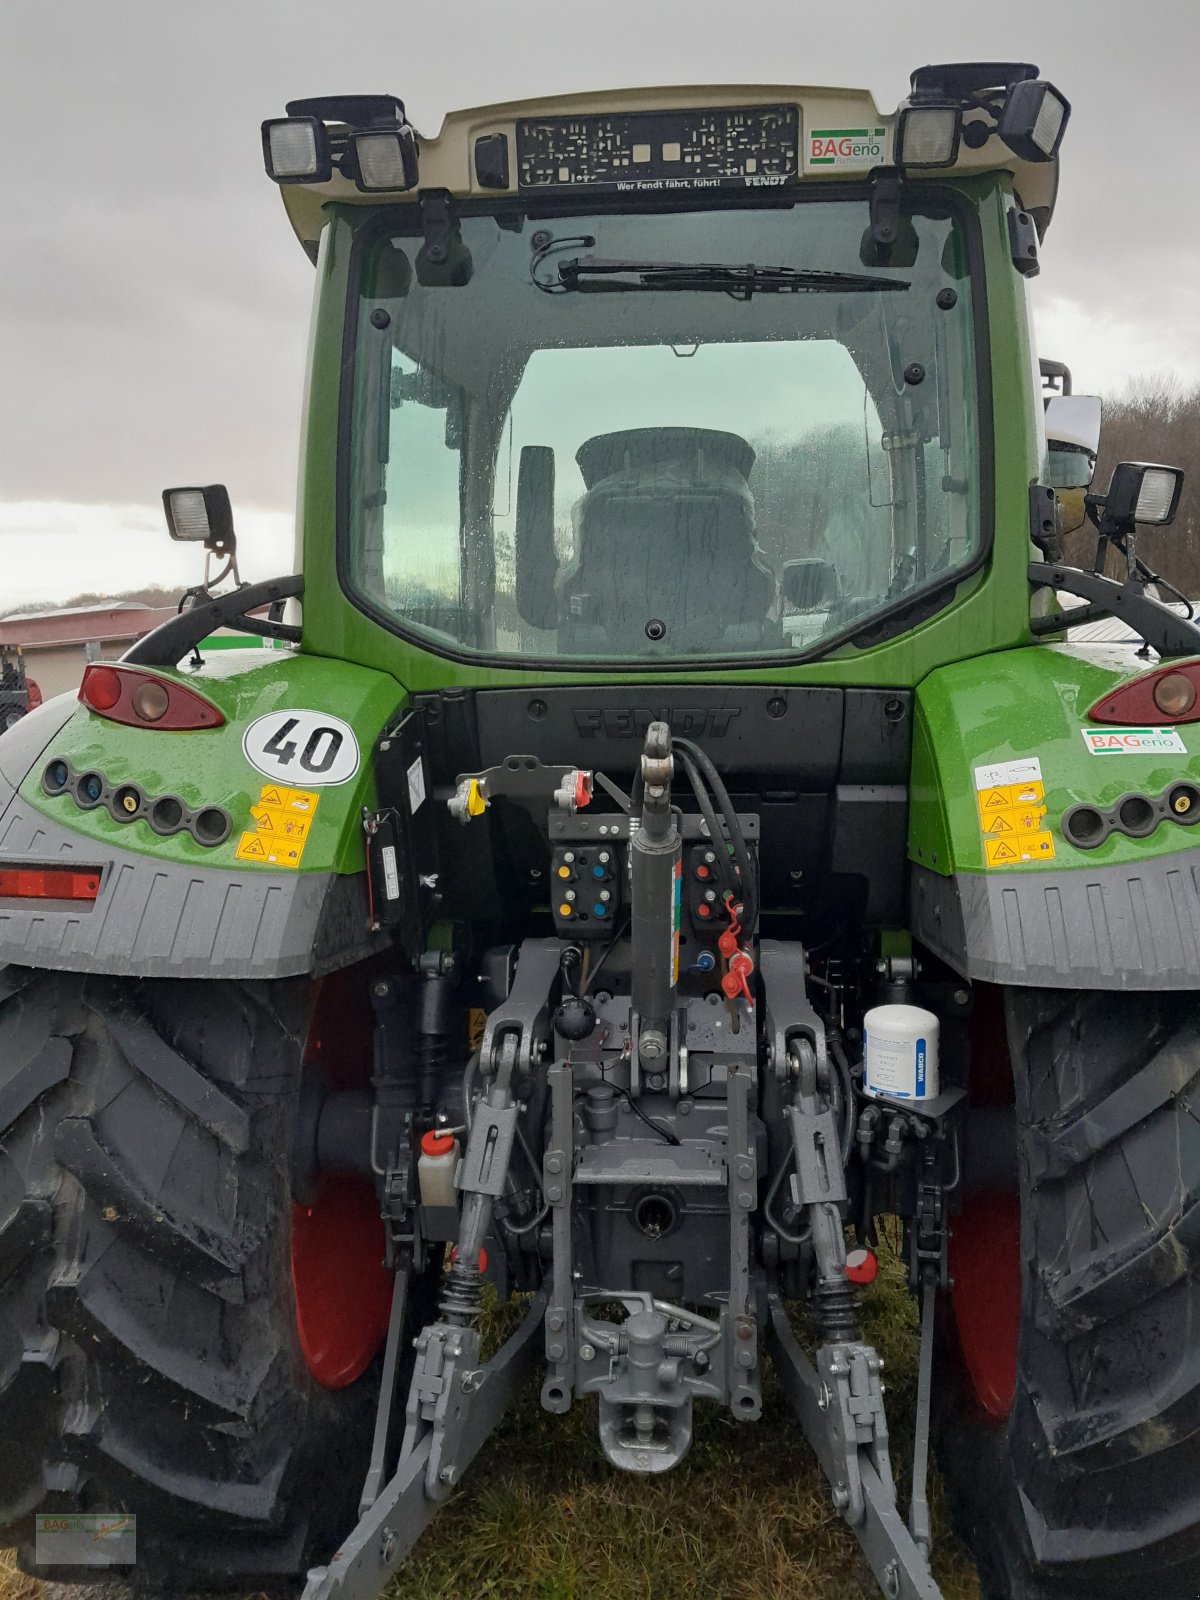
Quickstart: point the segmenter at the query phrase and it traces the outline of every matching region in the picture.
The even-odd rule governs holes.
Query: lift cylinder
[[[643,759],[644,797],[642,813],[630,843],[632,974],[632,1008],[638,1019],[639,1059],[647,1064],[666,1056],[678,971],[681,894],[681,837],[670,802],[670,731],[665,723],[652,723],[648,731]]]

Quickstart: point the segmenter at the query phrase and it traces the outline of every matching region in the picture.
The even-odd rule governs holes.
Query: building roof
[[[133,601],[115,601],[93,605],[10,615],[0,618],[0,646],[19,646],[26,651],[75,645],[136,640],[175,614],[175,607],[152,607]]]

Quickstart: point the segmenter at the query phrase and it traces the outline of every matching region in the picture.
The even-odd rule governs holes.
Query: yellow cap
[[[559,905],[559,915],[564,918],[572,916],[572,906],[565,902]]]
[[[564,864],[557,868],[558,876],[563,879],[568,879],[571,875],[571,870],[569,866]]]

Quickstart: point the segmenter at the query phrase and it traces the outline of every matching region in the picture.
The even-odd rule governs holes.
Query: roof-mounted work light
[[[1007,94],[996,131],[1004,142],[1020,159],[1032,162],[1051,161],[1057,153],[1070,115],[1070,105],[1053,85],[1042,79],[1013,83]]]
[[[895,138],[894,159],[896,165],[905,168],[929,168],[951,166],[957,161],[962,125],[962,111],[955,105],[910,106],[900,111]]]
[[[323,122],[317,117],[305,115],[263,121],[262,128],[264,160],[268,176],[278,184],[327,182],[332,172],[332,157],[328,132]]]
[[[349,142],[353,157],[353,174],[356,185],[362,192],[404,191],[415,187],[418,180],[418,164],[416,142],[412,129],[406,123],[390,129],[374,129],[353,133]]]

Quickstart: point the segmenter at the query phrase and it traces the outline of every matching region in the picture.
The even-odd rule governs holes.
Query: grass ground
[[[849,1530],[831,1508],[824,1479],[777,1387],[770,1382],[760,1423],[739,1424],[713,1407],[697,1407],[694,1445],[684,1466],[661,1479],[639,1479],[610,1470],[598,1449],[593,1405],[579,1405],[564,1419],[541,1411],[535,1386],[492,1437],[455,1496],[417,1546],[387,1600],[846,1600],[878,1594]],[[880,1281],[867,1297],[864,1331],[885,1357],[894,1460],[905,1490],[903,1464],[912,1448],[907,1426],[915,1381],[915,1307],[902,1288],[896,1261],[885,1261]],[[947,1530],[935,1482],[935,1572],[947,1600],[979,1600],[973,1569]],[[58,1600],[10,1568],[0,1568],[0,1600]]]

